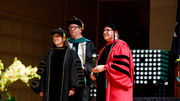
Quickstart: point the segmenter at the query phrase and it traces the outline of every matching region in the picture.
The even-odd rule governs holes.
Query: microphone
[[[93,68],[97,66],[97,54],[95,53],[93,54],[92,55],[92,64]],[[93,71],[94,78],[95,76],[97,78],[98,73],[94,73]]]

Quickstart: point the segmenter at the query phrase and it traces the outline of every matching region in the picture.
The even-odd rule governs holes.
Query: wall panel
[[[45,52],[51,48],[52,43],[52,39],[50,33],[51,30],[57,27],[57,25],[55,24],[50,23],[42,21],[37,21],[30,18],[21,17],[17,16],[16,17],[5,15],[0,13],[0,58],[6,67],[7,67],[14,62],[14,57],[16,57],[23,62],[22,63],[26,66],[32,65],[32,67],[37,66],[38,66],[39,62],[45,53]],[[11,95],[16,97],[16,101],[39,101],[40,99],[39,95],[35,93],[28,87],[23,83],[20,81],[18,81],[10,85],[10,90],[12,93]],[[30,83],[31,85],[31,80]]]

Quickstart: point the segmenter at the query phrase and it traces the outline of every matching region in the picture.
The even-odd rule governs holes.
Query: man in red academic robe
[[[122,41],[123,40],[118,39],[118,28],[113,24],[106,23],[104,29],[103,35],[104,39],[108,42],[105,47],[102,48],[99,53],[98,62],[97,60],[98,64],[94,69],[92,69],[91,77],[93,80],[97,80],[97,94],[96,101],[133,101],[133,81],[134,65],[133,60],[130,49],[126,42]],[[94,76],[93,73],[97,73],[97,77]],[[115,35],[115,39],[114,37]]]

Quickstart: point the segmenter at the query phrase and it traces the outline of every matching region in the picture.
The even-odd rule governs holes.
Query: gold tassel
[[[82,27],[81,29],[84,30],[84,23],[79,19],[78,19],[74,16],[73,16],[75,19],[80,20]]]
[[[67,40],[66,39],[66,35],[62,29],[60,28],[59,28],[63,33],[63,41]]]
[[[66,40],[66,36],[64,32],[63,33],[63,40],[65,41]]]

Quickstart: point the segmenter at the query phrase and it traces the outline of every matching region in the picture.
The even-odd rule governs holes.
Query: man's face
[[[69,31],[71,35],[71,37],[78,35],[81,35],[82,31],[81,27],[80,27],[76,24],[70,24],[68,28],[69,28]]]
[[[108,42],[112,41],[114,38],[113,31],[111,27],[105,26],[104,29],[103,34],[104,40],[106,40]]]

